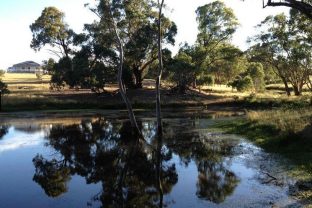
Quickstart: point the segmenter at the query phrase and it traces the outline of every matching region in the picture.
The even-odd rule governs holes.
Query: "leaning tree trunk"
[[[119,34],[116,23],[114,19],[111,11],[109,6],[110,17],[112,22],[113,30],[115,34],[117,40],[119,53],[119,57],[118,76],[118,82],[119,90],[123,100],[126,105],[128,112],[129,117],[131,124],[131,126],[135,134],[142,135],[140,130],[138,127],[133,111],[132,106],[126,94],[126,90],[125,86],[123,82],[122,75],[123,71],[124,55],[124,51],[122,41]]]
[[[158,0],[159,9],[158,20],[158,59],[159,63],[158,70],[158,75],[156,81],[156,106],[157,124],[157,131],[158,137],[162,137],[162,132],[161,113],[161,106],[160,89],[160,85],[163,68],[162,48],[162,41],[161,22],[162,10],[164,2],[164,0],[161,1],[161,4]]]
[[[158,0],[159,9],[158,20],[158,59],[159,63],[158,70],[158,75],[156,81],[156,105],[157,125],[157,136],[158,140],[157,151],[157,169],[156,173],[157,177],[157,184],[160,197],[159,203],[159,207],[162,208],[163,206],[163,188],[161,180],[161,172],[162,160],[161,156],[162,140],[162,129],[161,112],[161,108],[160,87],[161,79],[163,68],[162,47],[162,41],[161,22],[162,10],[164,2],[164,0],[161,0],[161,4]]]

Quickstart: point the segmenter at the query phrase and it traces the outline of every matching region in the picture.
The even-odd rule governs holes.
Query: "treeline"
[[[289,15],[281,14],[268,17],[257,26],[259,34],[250,38],[251,47],[247,51],[242,51],[231,43],[232,37],[239,25],[232,9],[227,7],[223,2],[216,1],[197,8],[196,12],[198,28],[197,42],[193,45],[183,44],[175,56],[167,47],[162,50],[164,65],[163,78],[174,84],[174,90],[182,94],[190,87],[199,88],[203,85],[225,84],[239,91],[251,91],[260,92],[265,90],[265,85],[269,83],[284,83],[286,92],[289,96],[292,88],[295,94],[301,96],[304,86],[312,91],[312,68],[311,64],[312,28],[309,19],[292,9]],[[64,21],[64,13],[53,7],[45,8],[39,18],[30,26],[33,36],[31,47],[37,51],[46,45],[51,45],[49,50],[60,58],[57,63],[52,59],[46,61],[45,67],[52,75],[51,88],[61,89],[65,87],[76,88],[87,88],[99,93],[103,92],[106,84],[116,82],[118,59],[118,53],[115,49],[114,34],[104,16],[104,5],[99,1],[96,7],[87,7],[99,18],[91,24],[86,24],[83,33],[77,35]],[[158,61],[157,40],[157,4],[151,0],[124,1],[119,6],[124,11],[123,18],[117,25],[124,48],[123,80],[127,88],[142,88],[142,82],[145,77],[156,78]],[[178,29],[174,22],[163,15],[162,21],[163,46],[174,45]]]

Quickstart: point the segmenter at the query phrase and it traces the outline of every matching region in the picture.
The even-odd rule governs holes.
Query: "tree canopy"
[[[56,47],[59,49],[56,51],[51,49],[51,52],[60,56],[64,56],[68,57],[71,51],[70,46],[74,33],[68,26],[64,21],[65,14],[54,7],[47,7],[42,11],[41,15],[34,23],[29,26],[33,34],[33,38],[30,46],[35,50],[39,50],[43,47],[48,44],[52,47]]]

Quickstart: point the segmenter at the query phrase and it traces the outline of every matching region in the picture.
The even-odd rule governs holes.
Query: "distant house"
[[[25,62],[19,63],[12,66],[13,67],[8,68],[7,72],[10,73],[35,73],[39,71],[42,71],[42,69],[41,65],[35,62],[31,61],[27,61]]]

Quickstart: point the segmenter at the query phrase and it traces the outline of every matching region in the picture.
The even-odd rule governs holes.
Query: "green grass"
[[[215,128],[220,128],[228,133],[232,133],[242,135],[262,148],[266,151],[272,153],[276,153],[287,159],[288,163],[284,165],[288,168],[286,173],[298,180],[307,181],[312,182],[312,107],[309,107],[301,109],[283,109],[259,111],[253,111],[247,112],[247,117],[228,121],[216,124]],[[312,203],[312,190],[300,192],[300,198]]]

